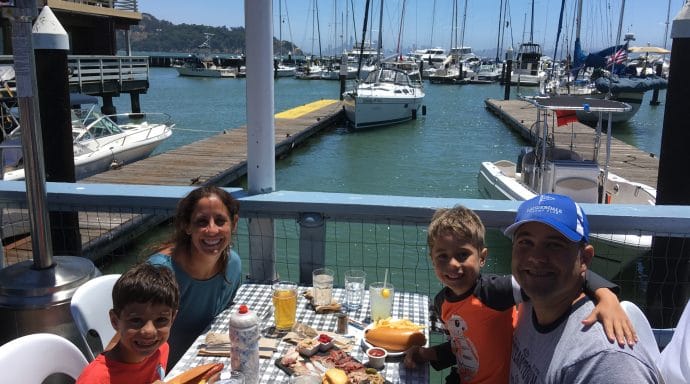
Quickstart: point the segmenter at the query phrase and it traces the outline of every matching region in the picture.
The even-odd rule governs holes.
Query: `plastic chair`
[[[658,361],[660,353],[656,340],[656,338],[649,322],[642,310],[634,303],[627,301],[623,301],[619,304],[623,308],[633,324],[639,340],[636,346],[640,346],[647,352],[654,362]]]
[[[672,336],[669,342],[661,353],[657,361],[657,365],[666,383],[686,383],[690,382],[690,301],[685,307]]]
[[[120,274],[109,274],[94,278],[77,288],[71,300],[70,308],[77,328],[88,348],[89,356],[87,356],[91,362],[104,348],[115,335],[115,331],[111,324],[109,316],[109,311],[112,307],[112,289]]]
[[[58,335],[46,333],[38,333],[17,338],[0,346],[0,370],[2,377],[2,382],[9,383],[41,384],[48,376],[58,373],[63,373],[76,380],[88,363],[81,351],[70,341]]]

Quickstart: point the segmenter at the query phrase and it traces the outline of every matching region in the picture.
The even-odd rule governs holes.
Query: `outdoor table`
[[[264,284],[243,284],[239,289],[232,306],[219,314],[206,332],[227,333],[229,329],[229,316],[232,311],[237,311],[240,304],[245,304],[260,316],[272,307],[272,299],[271,286]],[[428,296],[416,293],[396,291],[394,295],[393,318],[406,318],[418,324],[426,326],[425,332],[428,341],[429,319],[428,313],[429,303]],[[385,367],[381,372],[389,383],[429,383],[429,365],[425,364],[415,369],[405,369],[403,362],[403,357],[388,358]],[[326,331],[335,332],[337,320],[335,313],[317,314],[301,294],[308,287],[298,287],[297,322],[306,324],[318,331]],[[205,334],[201,334],[168,374],[167,380],[195,366],[222,361],[226,366],[226,370],[230,369],[230,358],[224,357],[198,356],[199,347],[205,340]],[[270,359],[260,359],[260,383],[274,382],[279,383],[287,383],[290,377],[275,365],[275,360],[283,356],[293,344],[282,341],[278,345],[277,350]],[[365,290],[362,305],[359,310],[347,312],[350,318],[366,324],[371,322],[369,316],[370,310],[368,290]],[[351,355],[365,364],[367,358],[361,344],[360,337],[355,342]],[[340,303],[344,303],[345,290],[341,288],[334,288],[332,297]],[[274,324],[272,315],[259,325],[262,329]],[[351,334],[358,332],[351,324],[349,328]]]

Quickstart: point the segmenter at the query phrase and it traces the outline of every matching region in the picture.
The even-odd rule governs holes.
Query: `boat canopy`
[[[593,98],[585,98],[578,96],[559,95],[547,97],[524,97],[525,100],[533,104],[539,109],[558,110],[580,110],[592,112],[626,112],[631,110],[632,108],[629,104],[617,101]]]
[[[615,79],[604,77],[596,78],[595,83],[596,89],[601,92],[608,93],[609,91],[613,93],[628,92],[645,92],[649,90],[659,90],[666,89],[668,85],[668,81],[658,76],[648,76],[643,78],[637,77],[629,77],[631,78],[621,77]]]
[[[87,104],[97,104],[99,99],[95,96],[88,95],[80,93],[71,93],[69,94],[70,100],[70,104],[71,106]]]

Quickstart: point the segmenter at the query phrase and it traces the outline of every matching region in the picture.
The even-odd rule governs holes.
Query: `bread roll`
[[[345,371],[337,368],[329,368],[325,373],[322,382],[324,384],[348,384],[348,377]]]
[[[405,351],[413,346],[424,346],[426,343],[426,338],[423,332],[417,329],[407,329],[395,328],[384,326],[378,326],[373,328],[365,330],[365,340],[372,345],[385,349],[389,352],[401,352]]]

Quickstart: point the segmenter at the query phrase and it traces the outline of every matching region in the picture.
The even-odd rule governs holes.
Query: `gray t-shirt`
[[[541,327],[536,322],[531,303],[527,302],[522,304],[519,310],[517,327],[514,334],[511,361],[510,384],[528,383],[532,384],[541,383],[659,383],[657,370],[651,357],[640,347],[631,348],[627,346],[621,347],[616,343],[610,343],[606,337],[600,321],[589,327],[584,327],[580,321],[587,317],[595,306],[588,298],[583,298],[572,306],[570,313],[566,313],[563,317],[548,327]]]

